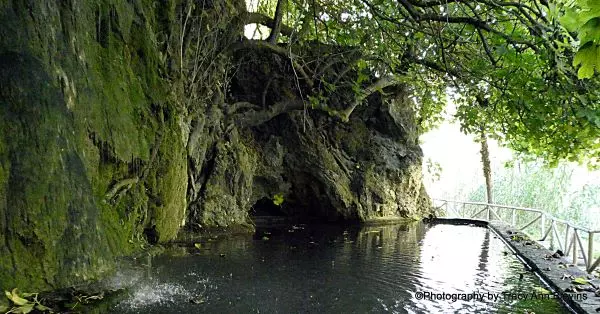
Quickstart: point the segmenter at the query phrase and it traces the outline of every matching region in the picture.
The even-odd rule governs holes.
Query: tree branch
[[[282,114],[296,110],[303,110],[306,104],[301,100],[295,99],[293,100],[280,101],[274,104],[265,110],[255,111],[251,111],[240,114],[235,121],[236,125],[241,128],[246,127],[253,127],[261,125]],[[379,79],[369,86],[362,90],[360,94],[356,96],[354,102],[347,108],[343,110],[334,110],[328,107],[327,104],[314,104],[312,109],[328,112],[329,115],[337,117],[344,122],[348,121],[351,114],[368,96],[386,87],[396,84],[397,82],[396,78],[392,76],[387,76]],[[246,107],[252,108],[257,106],[253,104],[245,102],[240,102]]]
[[[314,86],[314,82],[306,72],[303,66],[302,66],[295,60],[297,56],[293,54],[288,50],[282,47],[273,44],[266,41],[258,40],[242,40],[231,45],[230,48],[233,51],[244,49],[266,49],[283,56],[287,57],[290,61],[295,70],[301,75],[307,85],[311,88]]]
[[[479,29],[499,36],[514,46],[520,45],[524,45],[538,53],[539,49],[534,43],[524,40],[514,38],[504,33],[493,28],[485,21],[471,17],[463,16],[447,16],[427,14],[419,14],[408,0],[398,0],[409,14],[416,22],[429,21],[435,21],[450,24],[467,24]]]
[[[497,66],[497,62],[494,57],[490,48],[487,42],[487,41],[483,35],[481,29],[477,29],[478,34],[482,42],[485,52],[493,66],[495,67]]]
[[[233,114],[242,109],[248,109],[246,108],[255,109],[260,108],[260,106],[254,104],[249,102],[245,102],[241,101],[243,102],[237,102],[232,104],[227,107],[226,111],[226,115],[230,115]]]
[[[417,58],[409,55],[410,56],[406,56],[406,60],[414,63],[422,65],[434,70],[451,75],[457,78],[461,78],[461,73],[455,69],[451,69],[441,65],[429,60]]]
[[[236,119],[236,123],[240,128],[247,127],[252,127],[260,125],[267,122],[276,117],[282,114],[295,110],[300,110],[304,108],[304,102],[301,100],[289,100],[275,103],[267,109],[264,110],[248,112],[240,115],[239,119]]]
[[[347,122],[351,114],[356,108],[358,106],[369,96],[374,93],[386,87],[396,84],[398,82],[394,76],[387,76],[379,79],[375,82],[361,91],[361,92],[356,98],[354,102],[346,109],[340,112],[339,115],[343,122]]]
[[[260,13],[252,12],[246,12],[241,14],[241,18],[244,22],[245,25],[252,24],[254,23],[263,25],[273,29],[275,28],[275,20],[267,16]],[[290,27],[280,22],[280,28],[279,33],[286,36],[290,36],[294,30]]]
[[[287,0],[278,0],[277,2],[274,22],[271,33],[267,39],[268,42],[272,44],[276,44],[277,40],[277,38],[281,29],[282,20],[283,14],[286,9],[287,5]]]

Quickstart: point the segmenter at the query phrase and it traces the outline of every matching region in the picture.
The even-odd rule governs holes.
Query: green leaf
[[[572,282],[573,284],[584,285],[588,284],[589,282],[588,280],[582,277],[578,277],[572,280]]]
[[[362,70],[367,68],[367,62],[362,59],[360,59],[357,63],[357,68],[358,66],[359,72],[360,73],[361,71],[360,70]]]
[[[37,309],[39,311],[51,311],[51,308],[50,308],[39,303],[35,305],[35,309]]]
[[[582,26],[592,19],[600,15],[600,13],[594,10],[585,9],[577,8],[570,8],[572,9],[567,9],[565,15],[559,19],[560,23],[570,32],[575,32],[579,31]]]
[[[22,298],[37,297],[38,293],[29,293],[21,292],[20,295]]]
[[[195,243],[194,246],[195,248],[200,249],[201,249],[202,246],[201,243]]]
[[[588,10],[597,15],[600,15],[600,2],[599,2],[596,0],[584,0],[583,6],[587,8]]]
[[[280,206],[284,201],[283,193],[279,193],[273,196],[273,203],[278,206]]]
[[[568,10],[565,15],[560,18],[560,22],[567,30],[571,32],[575,32],[578,31],[580,26],[581,26],[581,22],[577,13],[575,10]]]
[[[20,297],[18,294],[18,289],[16,288],[15,287],[12,291],[12,292],[5,291],[5,293],[10,300],[16,305],[22,306],[29,303],[29,301]]]
[[[596,17],[592,19],[582,26],[578,36],[580,40],[582,46],[589,42],[597,42],[600,38],[600,17]]]
[[[578,73],[578,77],[582,79],[585,78],[590,78],[594,75],[594,71],[598,68],[598,62],[600,55],[600,51],[597,46],[592,44],[588,44],[579,49],[575,56],[573,60],[573,64],[575,67],[580,66]]]
[[[550,294],[552,293],[548,290],[542,287],[536,287],[535,291],[541,294]]]
[[[360,84],[368,79],[368,76],[361,71],[357,73],[359,74],[358,75],[356,83],[359,84]]]
[[[34,304],[32,303],[28,303],[26,304],[21,306],[17,308],[14,312],[15,313],[21,313],[26,314],[32,312],[34,308]]]

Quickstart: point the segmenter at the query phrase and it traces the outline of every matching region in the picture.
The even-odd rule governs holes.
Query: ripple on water
[[[559,313],[558,302],[542,311],[539,303],[491,302],[487,300],[472,301],[419,300],[415,292],[451,293],[532,291],[541,284],[528,272],[521,281],[518,274],[524,271],[523,266],[513,255],[506,252],[506,246],[485,228],[438,225],[430,228],[388,226],[377,228],[338,230],[327,229],[297,230],[293,233],[272,234],[268,241],[249,238],[231,238],[204,244],[197,254],[178,257],[158,256],[152,260],[153,268],[145,272],[152,279],[143,279],[132,288],[130,297],[116,307],[114,313],[187,313],[210,312],[246,313],[253,312],[284,313],[313,312],[342,313],[490,313],[515,308],[521,313],[526,309],[534,309],[538,312]],[[189,302],[191,298],[203,302]]]

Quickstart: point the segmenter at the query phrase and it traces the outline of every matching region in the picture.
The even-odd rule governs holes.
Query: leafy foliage
[[[566,4],[566,12],[561,18],[561,22],[567,30],[578,34],[579,49],[575,55],[573,62],[574,67],[579,67],[578,74],[579,78],[591,78],[594,74],[596,70],[600,71],[600,2],[592,0],[578,0],[576,1],[568,1]]]
[[[579,178],[575,175],[577,168],[573,164],[561,163],[555,168],[550,169],[539,162],[525,162],[510,165],[503,169],[496,169],[496,175],[493,185],[494,203],[542,209],[556,217],[574,223],[579,226],[595,229],[599,227],[598,218],[600,207],[600,184],[585,184],[580,188],[574,189]],[[468,200],[486,202],[485,186],[482,184],[477,187],[467,196]]]
[[[458,105],[457,115],[466,133],[480,132],[483,125],[487,135],[525,155],[542,157],[552,166],[562,159],[583,162],[593,167],[600,166],[597,156],[600,152],[600,85],[598,79],[590,76],[600,64],[597,47],[599,5],[591,0],[554,4],[532,0],[515,1],[389,0],[291,0],[283,20],[295,30],[280,39],[280,44],[291,43],[298,45],[317,42],[337,46],[355,47],[360,53],[344,57],[355,73],[374,73],[375,77],[394,76],[396,81],[409,87],[422,130],[427,130],[439,123],[448,91]],[[273,15],[274,0],[259,7],[266,15]],[[577,40],[569,30],[579,34],[580,47],[578,52],[575,44]],[[371,79],[355,83],[364,89]],[[302,54],[293,59],[302,64]],[[321,82],[315,86],[327,85]]]
[[[284,201],[284,198],[283,193],[279,193],[274,195],[272,200],[274,205],[280,206]]]
[[[425,162],[426,169],[428,174],[431,176],[431,180],[434,182],[439,180],[441,176],[442,169],[439,163],[433,161],[429,158],[427,158]]]
[[[534,208],[541,208],[553,214],[560,214],[561,210],[565,207],[566,200],[564,196],[568,194],[568,190],[571,178],[571,170],[563,164],[555,169],[549,169],[538,163],[530,163],[525,163],[516,167],[507,168],[502,171],[498,171],[493,184],[495,202],[501,204],[506,204]],[[485,201],[485,186],[482,185],[468,197],[480,201]]]
[[[13,304],[12,308],[6,313],[29,313],[35,310],[42,312],[52,311],[50,309],[39,302],[37,293],[22,293],[16,288],[11,291],[5,291],[6,296]],[[31,301],[26,298],[33,298]]]

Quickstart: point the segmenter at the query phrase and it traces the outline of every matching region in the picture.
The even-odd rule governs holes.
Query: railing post
[[[512,208],[512,214],[511,221],[511,225],[514,226],[516,225],[516,209],[514,208]]]
[[[573,240],[573,248],[572,255],[573,253],[572,264],[574,264],[576,267],[578,258],[577,253],[577,242],[576,244],[577,238],[576,240],[577,234],[577,229],[574,228],[573,233],[572,242]]]
[[[594,233],[592,232],[588,232],[588,256],[587,254],[588,260],[587,267],[588,267],[587,271],[589,272],[591,271],[591,267],[594,261],[593,256]]]
[[[565,235],[564,250],[566,251],[562,252],[567,255],[570,253],[567,251],[569,247],[568,243],[569,239],[568,234],[569,236],[569,230],[570,226],[567,224],[566,223]]]
[[[542,212],[540,215],[541,215],[541,237],[543,237],[545,233],[546,229],[545,231],[545,213]]]
[[[489,205],[486,205],[487,211],[487,220],[488,222],[491,221],[491,210]]]
[[[555,222],[553,218],[551,218],[550,234],[550,242],[549,246],[550,250],[554,250],[554,237]]]

